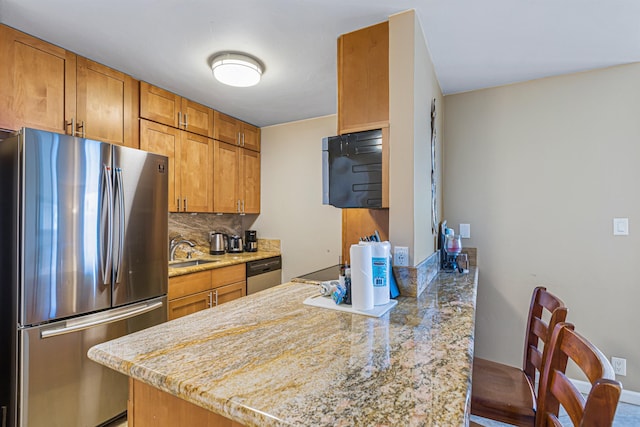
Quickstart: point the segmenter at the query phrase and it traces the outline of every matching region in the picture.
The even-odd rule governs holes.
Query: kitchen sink
[[[192,260],[169,264],[169,268],[181,268],[185,267],[196,266],[206,264],[220,262],[217,260],[211,260],[199,259],[197,260]]]

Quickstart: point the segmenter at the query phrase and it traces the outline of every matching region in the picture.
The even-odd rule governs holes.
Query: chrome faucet
[[[171,239],[169,248],[170,252],[169,260],[174,262],[175,256],[175,252],[178,246],[182,244],[187,244],[192,247],[195,247],[195,243],[189,240],[185,239],[182,238],[182,236],[178,236],[175,238]],[[190,252],[187,257],[190,258]]]

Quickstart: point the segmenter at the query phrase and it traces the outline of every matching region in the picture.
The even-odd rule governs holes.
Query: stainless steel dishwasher
[[[246,262],[247,290],[247,295],[261,291],[277,285],[281,284],[281,269],[282,265],[281,260],[281,256],[278,256],[254,261]]]

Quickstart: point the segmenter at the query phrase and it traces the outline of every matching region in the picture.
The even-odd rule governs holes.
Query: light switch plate
[[[613,221],[613,234],[616,235],[628,235],[629,233],[629,229],[628,218],[614,218]]]
[[[459,231],[461,238],[470,238],[470,224],[460,224],[459,229]]]

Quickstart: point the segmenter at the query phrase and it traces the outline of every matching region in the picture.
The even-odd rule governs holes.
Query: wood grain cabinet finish
[[[0,127],[15,130],[24,127],[29,127],[90,138],[121,145],[138,148],[138,132],[136,119],[138,114],[138,81],[125,74],[8,27],[0,24],[0,53],[3,59],[0,64]]]
[[[214,130],[213,109],[182,97],[178,95],[145,82],[140,82],[140,117],[152,121],[210,138],[214,137],[213,128]]]
[[[260,153],[216,140],[214,144],[214,198],[213,207],[215,213],[245,213],[256,214],[260,212]]]
[[[365,28],[340,36],[338,40],[338,130],[340,134],[389,126],[389,32],[388,21],[373,26]]]
[[[172,320],[192,313],[246,296],[246,263],[236,264],[236,265],[178,276],[169,278],[168,303],[168,319]]]
[[[233,145],[239,146],[246,149],[260,152],[260,129],[257,127],[229,116],[218,111],[214,111],[214,139]]]
[[[168,126],[146,120],[140,120],[140,148],[147,151],[167,156],[169,160],[169,168],[168,211],[173,212],[212,212],[213,206],[213,140],[205,137],[187,132]]]

